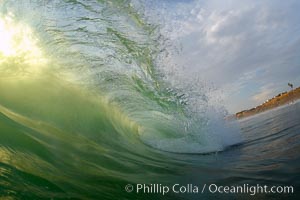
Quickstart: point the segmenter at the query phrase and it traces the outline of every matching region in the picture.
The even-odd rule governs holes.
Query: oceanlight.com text
[[[192,184],[188,184],[182,185],[177,183],[172,185],[156,184],[127,184],[125,187],[125,191],[129,193],[133,192],[137,194],[158,194],[165,195],[169,193],[178,194],[202,194],[206,193],[217,194],[248,194],[252,196],[258,194],[294,194],[294,186],[270,186],[257,184],[255,185],[244,184],[240,185],[230,185],[232,186],[227,185],[207,184],[198,185]]]

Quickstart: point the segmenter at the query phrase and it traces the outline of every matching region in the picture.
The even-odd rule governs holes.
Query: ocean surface
[[[97,1],[64,0],[64,1],[5,0],[0,3],[0,199],[254,199],[298,199],[300,186],[300,103],[296,103],[249,118],[238,121],[224,121],[227,113],[220,105],[210,103],[207,96],[208,89],[200,83],[194,88],[178,83],[171,73],[166,73],[166,48],[170,48],[166,38],[160,34],[160,27],[143,14],[142,4],[125,0]],[[249,194],[227,194],[202,190],[204,184],[214,184],[222,186],[254,185],[279,186],[293,186],[293,194],[275,194],[267,193]],[[186,186],[191,184],[200,188],[198,193],[188,192],[162,194],[157,192],[137,192],[136,184],[158,184],[171,187],[175,184]],[[125,191],[128,184],[132,185],[133,191]]]

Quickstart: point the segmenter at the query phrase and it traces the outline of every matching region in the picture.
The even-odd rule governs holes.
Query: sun
[[[15,53],[14,50],[13,46],[12,46],[14,34],[12,27],[9,27],[6,21],[7,20],[0,19],[0,53],[4,56],[10,56],[14,54]]]
[[[0,16],[0,67],[1,69],[14,66],[17,64],[19,66],[15,69],[21,69],[22,71],[31,73],[40,70],[47,61],[44,57],[37,38],[32,30],[29,25],[16,21],[11,14],[3,17]],[[6,63],[10,62],[10,64]]]

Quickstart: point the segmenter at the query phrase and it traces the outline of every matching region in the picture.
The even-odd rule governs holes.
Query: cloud
[[[285,89],[287,81],[294,82],[295,85],[300,85],[300,26],[299,22],[300,16],[300,1],[294,0],[287,1],[271,0],[260,1],[258,0],[247,0],[243,1],[233,0],[217,1],[219,0],[183,1],[157,1],[155,5],[155,15],[162,19],[162,34],[171,39],[173,44],[179,41],[182,46],[182,50],[179,55],[174,56],[174,61],[177,65],[184,66],[183,70],[177,72],[183,76],[182,82],[188,79],[194,80],[194,77],[200,77],[205,81],[213,82],[220,90],[226,91],[227,99],[230,102],[230,97],[234,94],[240,93],[240,99],[252,104],[261,100],[280,91]],[[237,111],[244,106],[240,102],[240,106],[236,106],[232,112]],[[268,85],[273,85],[277,89],[271,89]],[[254,93],[259,93],[252,97]],[[249,90],[249,93],[243,92]]]

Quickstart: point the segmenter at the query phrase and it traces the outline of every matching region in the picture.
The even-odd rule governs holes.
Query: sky
[[[212,84],[216,89],[212,92],[222,97],[224,105],[231,114],[236,112],[254,107],[279,93],[289,90],[288,82],[293,83],[295,87],[300,87],[300,1],[296,0],[281,1],[277,0],[205,0],[189,1],[179,0],[174,1],[168,0],[155,0],[150,2],[145,0],[146,15],[150,15],[154,22],[160,23],[162,35],[169,39],[171,44],[179,47],[179,53],[173,56],[174,63],[182,67],[180,72],[190,79],[197,79],[197,77]]]

